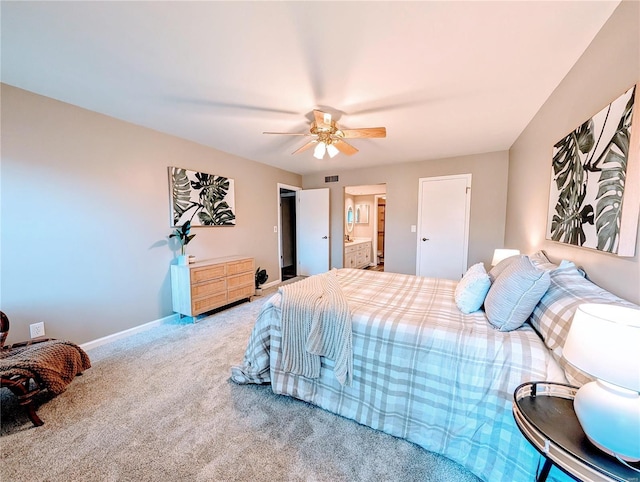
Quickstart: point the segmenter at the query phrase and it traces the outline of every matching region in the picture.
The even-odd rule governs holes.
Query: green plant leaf
[[[195,236],[195,234],[190,234],[192,235],[189,235],[184,238],[184,243],[182,244],[187,245]]]

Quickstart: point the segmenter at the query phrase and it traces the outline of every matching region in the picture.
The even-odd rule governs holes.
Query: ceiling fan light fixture
[[[322,159],[324,156],[326,150],[326,146],[324,142],[318,142],[318,144],[314,149],[314,157],[318,159]]]
[[[330,157],[331,158],[335,157],[339,152],[339,151],[333,144],[329,144],[328,146],[327,144],[326,150]]]

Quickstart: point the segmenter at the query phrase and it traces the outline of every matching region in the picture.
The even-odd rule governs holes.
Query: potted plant
[[[190,234],[191,225],[190,221],[186,221],[180,228],[180,226],[168,237],[170,238],[177,237],[181,245],[181,255],[178,259],[178,264],[188,264],[188,257],[185,253],[185,247],[195,236],[195,234]]]
[[[265,269],[260,269],[262,268],[258,267],[255,274],[255,281],[256,295],[260,295],[262,293],[262,289],[259,287],[263,284],[268,280],[268,275]]]

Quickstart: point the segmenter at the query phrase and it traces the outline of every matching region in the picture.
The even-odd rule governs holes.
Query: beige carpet
[[[63,394],[51,400],[44,400],[38,411],[46,425],[34,429],[8,390],[2,389],[1,466],[0,481],[23,481],[435,481],[478,482],[476,478],[458,465],[443,457],[429,453],[410,443],[376,431],[294,399],[273,394],[268,386],[239,386],[229,381],[230,366],[241,361],[252,324],[267,295],[216,314],[193,325],[186,320],[165,325],[89,351],[94,366],[75,380]]]

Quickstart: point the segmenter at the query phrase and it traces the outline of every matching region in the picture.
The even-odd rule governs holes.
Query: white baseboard
[[[281,279],[280,279],[272,281],[272,282],[261,285],[261,287],[263,290],[279,284],[282,282]]]
[[[157,326],[177,320],[180,314],[175,313],[173,314],[123,331],[122,331],[91,341],[78,345],[84,350],[90,350],[100,346],[132,335],[140,332],[145,331]]]

